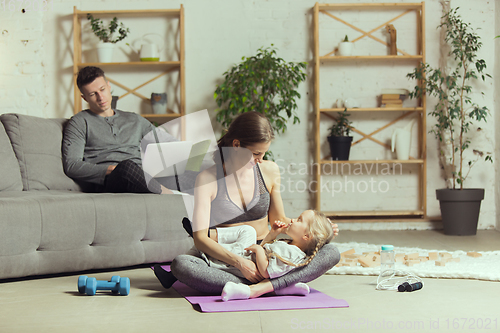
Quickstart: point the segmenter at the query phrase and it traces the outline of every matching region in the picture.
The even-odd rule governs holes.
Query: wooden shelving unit
[[[158,71],[158,74],[151,79],[139,84],[135,87],[128,87],[118,81],[111,78],[107,74],[107,79],[113,84],[125,90],[127,92],[119,97],[119,99],[131,94],[149,102],[150,98],[138,93],[137,90],[152,82],[161,78],[173,71],[179,71],[179,92],[180,96],[179,111],[167,110],[171,113],[161,114],[140,114],[147,119],[160,123],[185,115],[185,68],[184,61],[185,57],[184,26],[184,10],[182,4],[179,9],[132,10],[100,11],[82,11],[74,7],[73,19],[74,59],[73,65],[74,83],[74,114],[82,110],[82,102],[78,88],[76,84],[76,79],[80,69],[87,66],[92,66],[101,67],[106,70],[107,68],[118,69],[151,70]],[[146,17],[158,17],[167,19],[171,18],[175,18],[179,20],[179,32],[177,37],[179,42],[178,60],[174,61],[142,62],[138,61],[128,62],[98,63],[86,63],[82,62],[82,19],[86,20],[87,13],[100,18],[117,16],[119,18],[130,17],[135,18]]]
[[[390,150],[390,146],[372,136],[409,116],[416,116],[418,120],[418,156],[412,157],[408,160],[396,160],[378,159],[374,155],[362,160],[333,161],[330,156],[321,156],[321,144],[327,140],[320,137],[321,116],[335,118],[338,112],[342,112],[344,108],[320,108],[320,85],[321,65],[331,63],[342,63],[357,62],[356,70],[361,70],[373,63],[379,66],[386,64],[394,66],[401,64],[411,64],[416,66],[421,62],[425,62],[425,2],[416,3],[321,4],[316,3],[314,7],[313,33],[314,37],[314,123],[315,136],[314,141],[315,150],[314,154],[315,166],[314,170],[315,190],[315,206],[317,210],[322,212],[340,222],[379,222],[402,221],[429,221],[426,212],[426,114],[426,101],[425,96],[420,100],[417,107],[397,107],[393,108],[365,107],[347,109],[348,113],[359,113],[394,112],[401,115],[371,133],[367,134],[355,128],[354,132],[363,137],[352,143],[352,147],[366,140],[370,140]],[[418,188],[417,209],[403,210],[330,211],[322,209],[321,190],[322,166],[329,165],[378,164],[397,163],[403,165],[415,165],[418,169]],[[386,42],[374,36],[374,32],[410,13],[416,13],[416,25],[415,29],[417,36],[416,54],[410,54],[403,50],[397,49],[397,55],[373,55],[335,56],[335,49],[326,54],[320,54],[320,34],[319,16],[324,15],[346,25],[363,35],[350,41],[354,43],[363,38],[370,38],[387,46]],[[389,11],[395,15],[392,19],[381,24],[369,31],[361,29],[339,17],[337,13],[344,11],[370,12],[372,20],[376,12]]]

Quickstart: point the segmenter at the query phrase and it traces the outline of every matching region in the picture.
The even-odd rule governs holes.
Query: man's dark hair
[[[77,85],[81,93],[82,91],[82,87],[92,82],[99,77],[104,77],[102,78],[106,79],[104,72],[101,68],[96,67],[92,66],[87,66],[80,70],[77,77]]]

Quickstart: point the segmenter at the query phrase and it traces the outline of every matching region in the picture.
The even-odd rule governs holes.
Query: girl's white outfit
[[[255,256],[244,249],[256,243],[256,232],[253,227],[246,225],[240,225],[240,226],[217,228],[218,243],[229,251],[242,257],[251,260],[255,262]],[[284,259],[295,264],[300,264],[305,260],[306,255],[301,249],[294,245],[289,244],[285,241],[275,241],[277,242],[264,244],[263,246],[267,253],[275,253]],[[269,263],[267,271],[271,279],[282,276],[297,267],[284,262],[275,256],[268,257]],[[207,262],[209,266],[229,272],[240,277],[244,277],[239,269],[207,255],[201,252],[202,258]]]

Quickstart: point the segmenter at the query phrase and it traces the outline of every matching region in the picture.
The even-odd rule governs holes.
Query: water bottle
[[[395,256],[394,249],[393,245],[385,245],[381,246],[380,256],[381,260],[381,268],[380,275],[390,275],[393,273],[391,272],[395,270]],[[384,274],[384,272],[388,270],[390,271]]]

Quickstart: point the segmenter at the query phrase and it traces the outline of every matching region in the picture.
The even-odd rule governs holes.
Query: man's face
[[[82,97],[89,105],[91,111],[97,114],[102,114],[111,109],[111,103],[112,99],[111,92],[111,87],[109,83],[102,77],[98,77],[92,82],[82,87]]]

